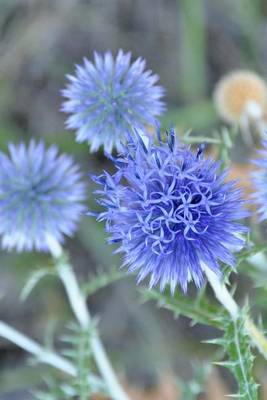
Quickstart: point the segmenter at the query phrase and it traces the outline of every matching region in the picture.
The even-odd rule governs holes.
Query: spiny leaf
[[[47,391],[42,391],[38,390],[32,393],[34,394],[36,400],[73,400],[78,395],[77,391],[74,387],[69,384],[59,382],[54,378],[50,377],[46,379]]]
[[[220,344],[227,352],[229,358],[230,359],[216,364],[218,364],[227,368],[234,374],[239,386],[239,393],[235,395],[235,397],[246,400],[258,400],[258,386],[254,380],[252,372],[253,368],[254,357],[251,351],[251,342],[246,329],[247,313],[246,307],[240,314],[240,315],[236,321],[230,320],[227,318],[222,318],[221,322],[224,329],[224,334],[217,344]]]
[[[72,383],[73,388],[75,389],[80,400],[87,400],[93,392],[92,388],[89,384],[88,379],[88,372],[92,367],[91,338],[95,331],[97,321],[93,320],[92,322],[90,331],[82,329],[79,325],[73,324],[69,324],[68,333],[63,336],[63,342],[70,344],[69,348],[63,350],[64,355],[70,358],[77,369],[77,375],[74,379]]]
[[[236,322],[229,320],[229,315],[224,312],[218,307],[210,304],[201,292],[195,300],[177,292],[174,297],[165,293],[160,293],[155,290],[150,290],[142,289],[141,292],[144,300],[154,300],[158,302],[159,306],[170,310],[177,315],[181,314],[193,319],[197,322],[213,326],[225,332],[221,338],[213,340],[211,342],[222,347],[228,354],[230,359],[217,363],[231,370],[238,382],[239,386],[239,392],[237,397],[247,400],[257,400],[257,385],[253,379],[252,372],[254,357],[251,352],[251,340],[248,334],[246,323],[248,316],[248,310],[244,309]]]
[[[249,244],[245,247],[238,253],[237,258],[237,266],[242,267],[242,263],[258,253],[262,253],[267,252],[267,245],[266,243],[262,244],[258,244],[248,243]]]
[[[267,341],[265,336],[266,332],[263,329],[261,325],[258,327],[254,324],[252,320],[247,316],[245,323],[245,327],[252,341],[252,345],[253,343],[267,361]]]
[[[68,324],[67,333],[63,336],[62,340],[68,347],[62,348],[62,354],[71,359],[73,365],[75,365],[77,373],[75,377],[72,378],[68,377],[66,382],[64,380],[64,376],[60,378],[53,377],[49,377],[45,380],[47,388],[47,391],[35,391],[34,394],[36,400],[72,400],[76,399],[83,400],[87,400],[91,398],[92,394],[100,393],[100,388],[93,385],[91,381],[89,381],[88,376],[94,367],[92,360],[91,343],[91,337],[94,333],[96,323],[93,319],[91,331],[84,330],[77,324],[72,322]],[[103,388],[101,388],[101,394],[106,394],[106,386],[103,381]]]
[[[171,311],[176,315],[180,315],[181,314],[187,317],[192,319],[194,321],[221,329],[221,325],[219,317],[224,312],[217,306],[210,304],[202,294],[200,291],[199,295],[194,299],[189,297],[182,294],[177,291],[175,296],[170,295],[166,293],[161,293],[155,290],[140,289],[141,294],[144,301],[152,300],[157,301],[158,305]]]
[[[51,275],[55,275],[55,272],[49,267],[43,267],[45,268],[40,268],[37,270],[31,273],[26,282],[22,290],[20,297],[22,301],[25,301],[39,282],[45,277]]]
[[[122,271],[116,268],[112,268],[108,271],[102,271],[96,276],[92,278],[90,278],[89,282],[88,282],[82,286],[83,293],[87,296],[89,296],[93,294],[97,291],[125,277],[125,273]]]

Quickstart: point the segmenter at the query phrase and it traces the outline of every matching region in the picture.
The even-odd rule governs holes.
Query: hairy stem
[[[235,322],[239,316],[240,310],[237,304],[227,289],[224,283],[219,280],[217,275],[207,267],[203,266],[205,273],[217,299],[229,313]],[[246,318],[245,325],[247,332],[255,345],[264,357],[267,360],[267,340],[260,330],[256,327],[253,321],[248,317]]]
[[[238,305],[236,303],[229,292],[224,284],[219,280],[217,275],[210,269],[208,267],[204,266],[204,270],[208,280],[213,290],[215,295],[218,300],[229,313],[234,321],[236,321],[238,317],[239,311]]]
[[[65,262],[59,262],[63,253],[59,243],[50,237],[47,237],[47,242],[49,246],[51,253],[55,259],[59,261],[57,265],[59,276],[65,288],[73,312],[82,328],[89,331],[91,327],[91,317],[86,304],[86,300],[80,289],[75,275],[71,265]],[[111,397],[115,400],[129,400],[129,396],[125,393],[118,380],[107,356],[106,352],[100,339],[96,331],[91,337],[91,346],[94,357],[99,370],[108,387]]]
[[[243,358],[241,350],[241,346],[238,334],[238,329],[237,324],[235,319],[234,321],[234,339],[235,347],[237,352],[238,358],[238,362],[241,370],[242,376],[245,386],[245,392],[247,395],[249,399],[253,400],[253,396],[250,392],[250,385],[247,377],[246,370],[244,365]]]

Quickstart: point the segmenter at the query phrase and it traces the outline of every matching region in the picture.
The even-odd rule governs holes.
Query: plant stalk
[[[36,357],[38,361],[51,366],[73,377],[77,377],[77,371],[73,364],[64,358],[53,352],[44,348],[40,344],[23,334],[18,331],[4,322],[0,320],[0,336],[13,343],[24,350]],[[92,374],[89,375],[88,381],[94,388],[98,388],[100,392],[103,392],[103,385],[100,379]]]
[[[220,281],[217,275],[209,268],[205,266],[204,267],[204,271],[217,299],[229,313],[234,321],[236,321],[238,317],[239,313],[239,309],[238,306],[233,298],[227,289],[224,283]]]
[[[239,315],[240,311],[239,307],[227,289],[224,283],[220,281],[217,275],[206,266],[203,266],[204,271],[217,299],[223,306],[227,311],[235,323]],[[254,344],[258,349],[265,359],[267,359],[267,340],[251,319],[247,317],[245,324],[246,329],[248,334],[251,338]]]
[[[86,300],[79,287],[78,282],[71,265],[65,262],[60,262],[60,258],[63,254],[60,244],[51,237],[47,237],[47,243],[54,258],[59,261],[57,264],[57,269],[61,280],[64,286],[73,312],[82,328],[89,331],[91,327],[92,322],[90,314],[86,304]],[[103,345],[97,332],[94,332],[91,339],[91,345],[96,364],[109,390],[111,397],[115,400],[130,400],[128,396],[124,391],[119,382],[111,365]]]

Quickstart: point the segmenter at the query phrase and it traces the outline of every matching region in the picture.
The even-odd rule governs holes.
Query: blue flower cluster
[[[235,186],[233,182],[225,182],[226,172],[220,173],[219,168],[220,164],[210,159],[204,159],[202,147],[195,153],[188,147],[176,144],[174,131],[169,132],[166,144],[159,135],[159,145],[154,144],[151,139],[146,146],[139,135],[130,139],[129,144],[117,158],[111,158],[117,167],[117,171],[113,176],[107,172],[93,179],[103,188],[95,193],[100,197],[98,203],[106,209],[97,216],[99,221],[105,220],[107,232],[110,236],[110,242],[120,242],[119,251],[124,252],[124,265],[129,265],[129,272],[138,272],[138,282],[150,275],[150,288],[159,283],[161,291],[169,284],[173,293],[178,283],[185,292],[189,281],[193,280],[199,288],[204,280],[203,267],[206,266],[220,276],[220,267],[218,261],[234,266],[235,260],[232,251],[242,248],[244,241],[241,234],[247,230],[237,221],[247,216],[248,212],[244,209],[240,191]]]
[[[63,95],[67,100],[63,103],[62,110],[70,115],[66,124],[68,128],[77,130],[77,141],[90,143],[91,151],[97,151],[101,145],[106,152],[110,153],[113,147],[120,149],[121,142],[125,142],[125,131],[134,128],[141,128],[146,124],[154,124],[155,118],[161,114],[165,107],[161,99],[165,90],[156,84],[158,77],[149,70],[145,70],[146,63],[141,57],[131,64],[131,52],[125,53],[120,49],[115,59],[109,51],[102,55],[94,53],[94,63],[84,59],[84,66],[76,66],[76,76],[68,76],[69,82],[66,89],[62,91]]]
[[[109,51],[102,56],[95,53],[94,64],[85,58],[83,66],[77,66],[76,76],[68,76],[69,84],[62,94],[67,98],[62,109],[70,115],[67,121],[67,127],[77,129],[77,140],[90,142],[92,152],[102,146],[118,170],[113,174],[106,172],[93,179],[102,187],[96,191],[99,204],[105,209],[96,215],[99,221],[105,221],[110,242],[121,243],[117,251],[124,252],[124,265],[128,266],[130,272],[137,272],[139,282],[150,275],[150,288],[158,284],[162,291],[168,284],[173,293],[178,284],[186,292],[189,281],[194,281],[199,288],[204,280],[204,270],[208,268],[220,276],[221,272],[219,261],[234,267],[235,261],[233,253],[245,244],[242,235],[247,229],[238,221],[249,215],[243,205],[240,190],[235,187],[234,183],[225,181],[226,171],[221,172],[219,162],[204,158],[202,146],[195,153],[189,147],[177,143],[173,129],[167,135],[167,142],[158,134],[158,144],[150,137],[146,136],[145,124],[154,124],[156,117],[165,109],[162,101],[163,89],[156,85],[158,77],[145,69],[145,61],[139,58],[130,65],[131,55],[120,50],[115,60]],[[37,143],[31,141],[28,147],[23,144],[9,146],[9,157],[0,151],[0,235],[3,247],[9,249],[15,248],[19,251],[36,249],[42,251],[48,250],[47,237],[52,237],[55,241],[62,242],[65,235],[71,235],[84,209],[85,188],[78,168],[68,155],[59,155],[55,146],[46,149],[43,142]],[[254,200],[259,204],[263,220],[267,218],[265,200],[267,193],[267,141],[261,159],[255,162],[261,169],[254,177],[257,193]],[[114,145],[120,153],[115,157],[110,155]]]
[[[46,236],[50,235],[59,242],[63,242],[63,235],[71,235],[75,229],[76,224],[84,210],[82,203],[85,197],[85,186],[81,180],[81,175],[78,168],[73,162],[72,158],[67,155],[58,155],[58,150],[54,145],[46,150],[43,142],[37,143],[32,140],[27,148],[23,143],[17,145],[9,144],[9,157],[0,151],[0,232],[3,248],[30,251],[34,249],[41,251],[48,251]]]

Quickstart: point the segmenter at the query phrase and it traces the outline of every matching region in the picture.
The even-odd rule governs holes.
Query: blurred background
[[[179,130],[192,129],[197,133],[208,135],[220,122],[214,109],[211,95],[217,80],[228,71],[239,68],[251,69],[266,77],[267,73],[267,2],[263,0],[108,0],[0,0],[0,148],[6,151],[8,142],[42,138],[48,143],[56,143],[62,151],[71,153],[82,166],[88,185],[88,207],[94,204],[91,185],[88,175],[110,167],[101,153],[90,155],[86,144],[75,144],[75,134],[64,129],[65,115],[59,112],[62,100],[60,93],[66,82],[65,74],[74,72],[74,64],[82,61],[83,56],[91,58],[93,50],[102,51],[110,49],[115,53],[119,48],[132,51],[134,58],[142,55],[147,61],[148,67],[160,76],[160,84],[165,87],[168,110],[162,121],[164,127],[173,122]],[[172,313],[157,309],[154,303],[141,304],[136,288],[134,276],[120,279],[120,275],[114,272],[114,284],[89,296],[88,301],[93,314],[100,317],[99,326],[103,340],[123,380],[132,392],[135,399],[179,400],[179,381],[190,381],[195,374],[195,365],[201,371],[212,350],[200,341],[216,336],[216,332],[199,325],[192,327],[186,318],[173,319]],[[20,304],[20,292],[28,275],[38,267],[49,263],[49,258],[39,254],[17,255],[0,251],[0,318],[41,342],[52,338],[63,332],[66,321],[72,317],[61,286],[54,278],[48,278],[41,282],[25,302]],[[67,241],[67,247],[80,280],[85,284],[99,274],[118,269],[120,260],[105,243],[104,226],[85,216],[75,238]],[[47,367],[32,367],[25,353],[6,341],[0,340],[0,400],[31,399],[31,389],[39,386],[47,372]],[[205,399],[217,400],[233,390],[235,384],[225,371],[217,369],[208,380]],[[239,283],[240,297],[244,296],[250,286],[249,280]],[[261,367],[259,379],[264,383],[265,371]]]

